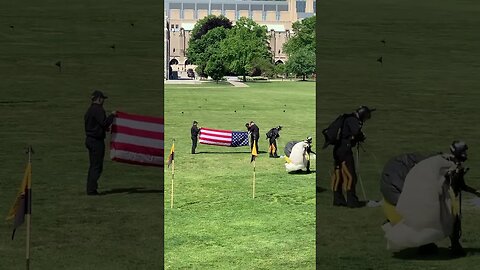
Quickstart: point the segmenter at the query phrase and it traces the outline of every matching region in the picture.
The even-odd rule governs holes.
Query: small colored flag
[[[258,155],[256,146],[256,142],[254,140],[253,144],[252,153],[251,151],[252,156],[251,158],[251,162],[255,161],[255,159]]]
[[[174,159],[174,142],[173,142],[170,152],[168,160],[168,166],[169,168],[172,163]]]
[[[164,122],[163,118],[138,115],[130,114],[122,112],[117,112],[112,127],[111,150],[110,155],[112,160],[119,162],[148,166],[155,166],[164,167]]]
[[[222,130],[206,128],[201,128],[199,136],[199,142],[202,144],[223,146],[232,147],[247,146],[249,145],[248,132],[226,130]]]
[[[19,227],[24,223],[25,219],[25,215],[31,214],[31,163],[28,163],[25,171],[23,180],[20,187],[18,194],[15,201],[8,214],[6,219],[10,220],[14,219],[14,226],[12,236],[12,240],[14,239],[15,231]]]

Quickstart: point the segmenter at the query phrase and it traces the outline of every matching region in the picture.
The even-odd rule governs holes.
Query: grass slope
[[[166,149],[175,137],[175,206],[170,210],[170,172],[166,171],[165,181],[165,267],[171,269],[314,269],[315,247],[315,197],[314,188],[315,174],[301,175],[288,175],[285,171],[283,159],[268,159],[268,143],[265,139],[265,134],[272,126],[283,125],[279,146],[279,154],[283,154],[283,148],[288,141],[302,139],[315,133],[315,84],[311,82],[273,82],[268,83],[249,83],[250,88],[235,88],[228,84],[209,84],[197,86],[185,85],[167,85],[165,91]],[[259,126],[261,137],[258,148],[262,151],[257,160],[256,198],[252,200],[252,167],[248,147],[232,148],[201,145],[196,149],[201,154],[191,155],[190,127],[194,119],[203,127],[243,131],[246,121],[255,120]]]
[[[464,139],[470,146],[470,170],[467,180],[473,186],[480,187],[478,164],[480,160],[479,149],[479,130],[476,119],[480,99],[478,74],[480,70],[480,38],[478,34],[480,6],[477,1],[382,1],[378,0],[352,1],[339,0],[321,2],[319,21],[319,82],[318,127],[323,128],[339,114],[351,111],[363,103],[378,108],[371,121],[366,124],[365,130],[367,137],[366,151],[361,158],[361,174],[370,198],[380,198],[379,185],[379,175],[386,161],[397,154],[413,151],[428,153],[448,150],[448,146],[453,139]],[[386,249],[386,242],[380,227],[384,219],[381,208],[354,210],[332,208],[332,192],[319,193],[318,222],[319,243],[317,247],[319,267],[326,269],[473,269],[480,263],[480,233],[478,226],[480,210],[464,206],[463,238],[464,246],[469,249],[469,257],[450,261],[443,249],[440,256],[425,260],[408,253],[395,258]],[[331,149],[319,155],[319,174],[321,186],[328,189],[330,185],[331,153]],[[449,240],[439,245],[445,248],[449,246]],[[383,65],[375,61],[383,55]],[[382,38],[386,40],[385,46],[380,42]]]
[[[80,1],[76,3],[49,0],[45,1],[12,1],[2,4],[0,11],[0,111],[1,118],[0,125],[0,213],[4,217],[14,200],[23,175],[25,162],[24,147],[31,144],[36,152],[33,159],[32,269],[161,269],[162,211],[161,170],[113,163],[106,157],[104,173],[100,181],[100,191],[110,190],[112,194],[94,198],[84,195],[89,156],[84,146],[83,115],[89,105],[89,95],[94,88],[103,89],[110,97],[106,104],[106,109],[151,115],[162,115],[161,62],[162,5],[156,1],[142,1],[142,5],[131,1]],[[25,225],[18,230],[15,241],[11,241],[11,223],[2,219],[0,229],[0,269],[22,269],[24,265]],[[55,65],[56,61],[62,61],[64,70],[60,73]],[[117,45],[115,51],[109,47],[113,44]]]

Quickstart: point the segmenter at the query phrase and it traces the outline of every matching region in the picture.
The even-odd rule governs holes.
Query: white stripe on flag
[[[123,126],[131,128],[150,131],[159,132],[164,132],[164,126],[165,125],[156,123],[144,122],[133,120],[121,118],[116,118],[115,120],[115,124],[119,126]]]
[[[126,143],[140,146],[149,147],[160,149],[163,149],[163,145],[164,141],[163,140],[159,140],[143,137],[129,135],[122,133],[114,133],[112,137],[112,140],[116,142],[122,143]]]

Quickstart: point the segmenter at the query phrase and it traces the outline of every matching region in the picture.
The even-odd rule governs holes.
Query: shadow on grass
[[[251,152],[250,151],[246,152],[204,152],[200,151],[202,152],[196,152],[196,154],[251,154]],[[264,154],[268,152],[265,151],[262,151],[258,152],[258,154]]]
[[[419,253],[417,248],[411,248],[407,249],[394,253],[393,257],[397,259],[407,260],[440,261],[445,261],[458,259],[458,257],[452,257],[450,254],[450,248],[440,247],[438,249],[438,253],[430,255],[423,255]],[[467,256],[478,255],[480,254],[480,248],[464,248],[467,254]]]
[[[316,187],[316,191],[317,193],[321,193],[326,191],[328,190],[322,187],[317,185]]]
[[[151,193],[164,193],[164,190],[154,189],[146,189],[142,187],[134,187],[132,188],[121,188],[113,189],[102,192],[101,191],[101,195],[119,194],[123,193],[132,194]]]
[[[48,101],[46,100],[15,100],[8,100],[6,101],[0,101],[0,104],[16,104],[33,103],[43,103]]]
[[[309,172],[301,170],[297,171],[287,173],[289,174],[294,175],[299,175],[297,174],[304,175],[312,174],[316,173],[316,170],[312,170]]]

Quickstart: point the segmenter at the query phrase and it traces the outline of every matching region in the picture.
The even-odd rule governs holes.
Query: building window
[[[315,14],[316,12],[316,1],[313,1],[313,8]]]
[[[305,13],[306,11],[306,2],[305,0],[301,1],[302,0],[297,0],[296,3],[296,8],[297,8],[296,12],[299,13]]]
[[[176,48],[173,48],[173,52],[174,54],[176,50],[174,49]]]

